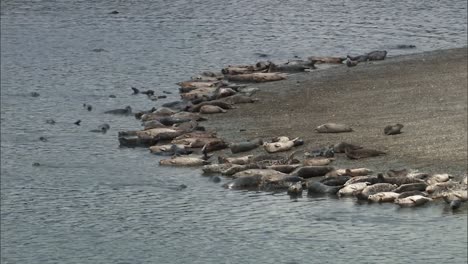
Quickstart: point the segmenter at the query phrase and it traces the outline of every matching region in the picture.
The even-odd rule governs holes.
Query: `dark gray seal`
[[[103,112],[106,114],[123,115],[128,115],[132,114],[132,108],[129,106],[127,106],[123,109],[118,109],[110,110]]]
[[[348,148],[352,150],[362,149],[363,147],[349,143],[345,142],[339,142],[333,146],[333,149],[335,153],[345,153],[345,149]]]
[[[261,139],[255,139],[255,140],[243,142],[235,143],[231,143],[229,146],[230,149],[233,154],[243,152],[249,151],[254,149],[262,145],[263,144],[263,140]]]
[[[305,166],[298,169],[291,174],[293,175],[304,178],[318,177],[323,176],[334,169],[333,167],[325,166]]]
[[[341,186],[345,184],[348,180],[352,178],[351,176],[336,176],[338,177],[333,177],[325,178],[319,181],[322,183],[329,186]]]
[[[321,194],[335,194],[344,186],[329,186],[317,181],[308,181],[307,184],[308,195]]]
[[[229,189],[257,189],[259,186],[261,182],[262,176],[260,175],[254,175],[252,176],[248,176],[240,177],[222,186]]]
[[[382,155],[385,155],[386,153],[381,151],[370,149],[363,149],[365,148],[359,149],[352,149],[348,147],[346,148],[345,149],[345,153],[348,159],[361,159],[365,158],[374,157]]]

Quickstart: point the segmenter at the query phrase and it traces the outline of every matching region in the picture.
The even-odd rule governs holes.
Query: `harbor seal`
[[[319,194],[335,194],[344,186],[329,186],[317,181],[309,181],[305,184],[307,185],[308,195]]]
[[[421,195],[413,195],[415,196],[411,196],[404,198],[399,198],[395,199],[394,203],[399,205],[401,207],[414,207],[423,205],[427,203],[428,202],[432,201],[432,199]]]
[[[346,150],[345,151],[346,157],[349,159],[361,159],[365,158],[374,157],[382,155],[385,155],[386,153],[381,151],[370,149],[363,149],[365,148],[359,149],[352,149],[348,147],[344,149]]]
[[[274,153],[278,152],[287,151],[291,149],[296,146],[304,145],[304,141],[298,138],[293,139],[291,140],[287,137],[280,137],[278,138],[273,140],[273,142],[269,143],[267,142],[263,144],[264,149],[269,153]]]
[[[233,154],[243,152],[249,151],[254,149],[260,146],[261,145],[263,145],[263,140],[261,139],[255,139],[255,140],[243,142],[235,143],[231,143],[229,146],[230,149]]]
[[[355,193],[355,196],[360,200],[368,200],[368,196],[376,194],[382,192],[393,192],[397,187],[397,185],[386,183],[378,183],[371,185],[364,188],[361,192],[357,193]]]
[[[353,130],[351,127],[345,124],[333,123],[325,123],[315,128],[316,132],[321,133],[335,133],[352,132]]]
[[[302,184],[301,182],[297,182],[295,183],[290,185],[287,191],[287,194],[294,196],[298,196],[302,195],[303,189]]]
[[[398,198],[399,194],[400,193],[392,192],[381,192],[371,195],[368,196],[368,200],[372,202],[376,202],[380,203],[387,202],[393,202]]]
[[[323,176],[327,173],[333,170],[333,167],[325,166],[305,166],[299,168],[290,174],[301,177],[306,179],[307,178]]]
[[[358,145],[350,144],[352,143],[343,142],[339,142],[333,146],[333,149],[335,153],[345,153],[345,149],[348,148],[353,150],[362,149],[363,147]]]
[[[131,115],[132,113],[132,108],[129,106],[127,106],[123,109],[118,109],[110,110],[103,112],[106,114],[123,115]]]
[[[355,183],[347,185],[346,185],[338,191],[338,195],[339,197],[344,196],[350,196],[360,192],[370,184],[369,182],[357,182],[359,183]]]
[[[200,108],[199,112],[203,114],[209,114],[222,113],[226,113],[227,111],[222,108],[218,106],[210,105],[205,105]]]
[[[394,135],[399,134],[401,133],[401,129],[405,126],[399,123],[394,125],[389,125],[384,128],[384,134],[387,135]]]
[[[164,159],[159,161],[160,166],[161,165],[178,166],[198,166],[207,165],[211,163],[202,157],[188,156],[182,157],[174,156],[169,159]]]

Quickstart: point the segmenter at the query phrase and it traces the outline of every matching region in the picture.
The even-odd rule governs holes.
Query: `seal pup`
[[[365,158],[374,157],[382,155],[386,155],[386,153],[381,151],[370,149],[352,149],[348,147],[346,148],[345,149],[345,153],[348,159],[361,159]]]
[[[123,109],[118,109],[110,110],[103,112],[106,114],[123,115],[128,115],[132,114],[132,108],[129,106],[127,106]]]
[[[352,132],[353,130],[351,127],[345,124],[335,123],[325,123],[315,128],[315,131],[319,133],[335,133]]]
[[[384,134],[387,135],[393,135],[400,134],[401,132],[401,130],[404,126],[401,124],[398,123],[394,125],[389,125],[384,128]]]

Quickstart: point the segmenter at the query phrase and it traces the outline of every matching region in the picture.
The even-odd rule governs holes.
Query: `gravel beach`
[[[355,67],[338,66],[325,69],[318,69],[311,72],[289,75],[287,80],[267,83],[248,85],[261,89],[253,96],[261,100],[257,103],[240,105],[224,114],[210,115],[203,125],[218,132],[219,136],[231,142],[236,142],[260,137],[266,140],[278,136],[299,137],[306,141],[304,145],[297,148],[299,156],[308,150],[344,141],[387,152],[386,156],[355,161],[348,160],[345,156],[338,155],[333,167],[368,167],[376,171],[406,168],[417,169],[423,172],[442,173],[451,173],[457,178],[467,173],[467,47],[462,48],[438,51],[402,56],[390,57],[383,61],[362,63]],[[355,131],[350,133],[326,134],[315,133],[314,129],[319,125],[327,122],[344,123],[350,125]],[[389,136],[383,134],[383,128],[388,124],[403,123],[402,134]],[[259,148],[255,151],[260,153],[265,151]]]

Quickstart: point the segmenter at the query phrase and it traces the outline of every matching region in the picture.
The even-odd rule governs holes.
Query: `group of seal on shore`
[[[269,62],[260,62],[253,65],[231,65],[222,69],[220,73],[204,72],[178,84],[181,100],[164,104],[160,108],[136,113],[135,117],[141,120],[144,128],[140,130],[118,132],[121,147],[150,147],[150,153],[172,157],[159,160],[159,164],[166,166],[202,166],[203,175],[221,175],[232,179],[222,186],[228,189],[242,189],[266,191],[285,191],[292,196],[300,196],[305,189],[309,195],[324,195],[353,196],[360,200],[372,202],[393,202],[402,207],[412,207],[421,205],[439,198],[448,202],[452,208],[456,208],[466,201],[466,182],[456,182],[442,174],[429,175],[408,170],[389,170],[385,175],[381,173],[375,174],[367,168],[336,168],[329,165],[341,156],[354,160],[374,157],[385,155],[385,152],[345,142],[339,142],[329,147],[305,152],[303,161],[297,158],[298,152],[296,148],[304,144],[303,139],[284,136],[267,139],[259,138],[236,142],[228,142],[199,124],[210,114],[220,114],[235,108],[235,104],[254,103],[258,100],[250,97],[256,92],[255,88],[248,87],[248,83],[275,81],[287,78],[287,73],[307,71],[315,69],[315,64],[324,63],[342,64],[346,61],[356,61],[360,62],[385,59],[387,51],[375,51],[356,57],[311,57],[306,61],[296,60],[281,64]],[[349,125],[336,123],[325,123],[316,128],[316,133],[348,133],[354,131]],[[397,124],[384,127],[384,135],[395,135],[400,133],[403,125]],[[249,153],[241,157],[239,153],[252,152],[262,146],[266,154],[254,155]],[[107,113],[118,114],[130,114],[132,109],[120,109]],[[225,150],[223,154],[217,154],[217,162],[213,162],[213,152]],[[284,156],[276,153],[294,150],[291,154]],[[236,156],[225,156],[228,150]],[[218,182],[220,177],[214,176],[213,182]],[[138,89],[133,89],[135,94],[140,93]]]

